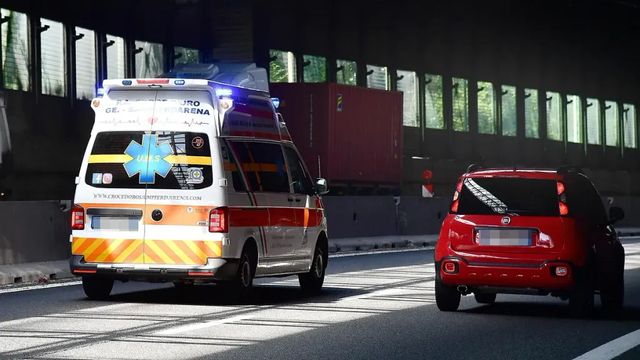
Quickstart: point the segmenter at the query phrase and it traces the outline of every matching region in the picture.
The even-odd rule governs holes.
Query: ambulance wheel
[[[83,277],[82,280],[83,288],[86,295],[89,299],[96,300],[103,300],[108,298],[113,288],[114,280],[112,279],[96,277]]]
[[[235,278],[230,285],[235,294],[243,298],[247,297],[251,293],[257,264],[257,256],[255,247],[248,244],[243,250],[239,262],[237,272]]]
[[[320,246],[316,246],[313,259],[309,273],[299,274],[299,281],[302,291],[309,294],[316,294],[320,293],[323,285],[326,266],[324,252]]]

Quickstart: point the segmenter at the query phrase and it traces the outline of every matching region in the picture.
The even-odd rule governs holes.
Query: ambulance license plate
[[[135,217],[124,217],[102,216],[93,216],[92,218],[91,225],[92,229],[107,230],[130,231],[138,231],[139,218]]]

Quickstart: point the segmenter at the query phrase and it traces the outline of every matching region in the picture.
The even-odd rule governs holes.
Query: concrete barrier
[[[8,202],[0,202],[0,265],[5,265],[67,259],[70,253],[69,232],[70,212],[65,208],[63,212],[59,201],[10,201]]]
[[[370,248],[374,246],[368,238],[375,237],[382,240],[377,246],[398,246],[409,236],[420,236],[438,233],[442,220],[447,215],[450,198],[436,198],[377,196],[324,196],[324,201],[329,229],[330,244],[334,248]],[[0,265],[7,265],[68,259],[70,253],[69,232],[69,201],[64,202],[64,210],[59,201],[17,201],[15,202],[0,202]],[[617,197],[603,197],[605,204],[619,206],[625,210],[626,218],[617,225],[622,228],[640,225],[640,197]]]

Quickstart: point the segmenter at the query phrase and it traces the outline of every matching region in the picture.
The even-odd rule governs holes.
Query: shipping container
[[[271,96],[280,98],[279,109],[295,143],[306,162],[313,177],[323,177],[329,180],[330,185],[371,186],[398,186],[402,180],[402,96],[400,92],[379,90],[332,83],[275,83],[270,85]]]

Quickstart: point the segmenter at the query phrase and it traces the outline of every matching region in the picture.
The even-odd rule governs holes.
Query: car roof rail
[[[477,171],[483,168],[480,164],[473,163],[475,164],[470,164],[467,168],[466,172],[468,173]]]
[[[568,173],[575,173],[584,174],[583,170],[579,167],[571,165],[563,165],[561,166],[560,166],[556,169],[557,173],[565,174]]]

